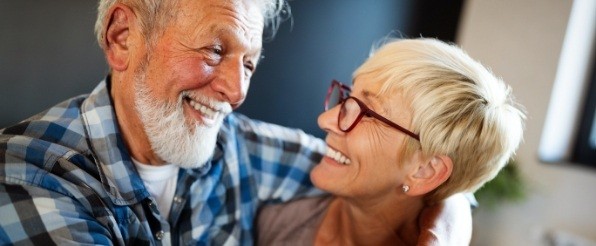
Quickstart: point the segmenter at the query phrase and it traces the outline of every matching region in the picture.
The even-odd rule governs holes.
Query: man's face
[[[154,152],[166,162],[187,167],[198,167],[203,165],[210,157],[215,146],[216,137],[224,117],[241,104],[245,99],[251,77],[256,67],[262,46],[261,39],[263,27],[263,17],[258,7],[251,1],[229,1],[205,0],[203,1],[181,1],[177,16],[165,30],[147,56],[133,62],[139,64],[135,70],[135,105]]]

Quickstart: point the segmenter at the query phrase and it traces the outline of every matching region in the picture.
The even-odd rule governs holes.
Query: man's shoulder
[[[84,142],[85,138],[85,131],[81,117],[81,105],[87,95],[81,95],[62,102],[54,106],[16,124],[0,130],[0,143],[2,143],[1,149],[5,149],[7,144],[20,144],[29,145],[40,144],[45,145],[41,142],[47,142],[47,144],[56,144],[76,148]]]
[[[77,162],[87,162],[89,153],[89,149],[83,124],[81,120],[80,105],[87,96],[83,95],[66,100],[40,113],[9,127],[0,130],[0,165],[4,166],[5,171],[9,169],[9,165],[19,165],[30,170],[37,169],[51,171],[50,168],[54,163],[66,160]],[[10,172],[1,173],[4,179]]]

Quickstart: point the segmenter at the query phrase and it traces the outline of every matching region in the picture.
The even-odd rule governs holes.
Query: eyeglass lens
[[[346,96],[344,95],[345,93],[339,84],[333,84],[329,96],[328,94],[328,99],[327,104],[325,109],[328,110],[336,106],[341,103]]]
[[[360,117],[361,111],[360,105],[353,99],[349,98],[344,102],[343,103],[339,113],[339,119],[338,117],[339,126],[342,131],[346,131],[351,128],[353,124],[357,121],[358,117]]]

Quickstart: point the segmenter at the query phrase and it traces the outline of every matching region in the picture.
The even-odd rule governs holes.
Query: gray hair
[[[175,15],[172,11],[179,2],[179,0],[169,0],[165,1],[157,0],[99,0],[98,7],[98,13],[95,25],[95,32],[98,43],[102,49],[106,49],[105,37],[108,14],[111,7],[118,3],[122,3],[136,10],[139,16],[139,20],[141,28],[142,34],[151,45]],[[265,26],[269,31],[269,35],[273,37],[282,20],[291,16],[289,6],[285,0],[249,0],[252,1],[257,1],[265,20]]]

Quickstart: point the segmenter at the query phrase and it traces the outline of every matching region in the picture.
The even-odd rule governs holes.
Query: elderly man
[[[72,98],[16,125],[0,130],[0,244],[81,244],[122,245],[133,244],[170,245],[204,244],[223,245],[252,245],[253,222],[258,206],[269,201],[287,201],[296,197],[320,194],[311,185],[308,174],[312,166],[319,161],[326,147],[322,141],[299,131],[252,120],[230,112],[244,101],[251,77],[257,67],[261,51],[263,28],[269,24],[274,25],[283,0],[174,0],[168,1],[102,0],[99,5],[96,32],[111,72],[90,94]],[[428,223],[429,242],[441,234],[441,227],[434,228],[435,215],[441,208],[431,209],[421,223]],[[466,206],[453,205],[456,211],[466,211]],[[469,226],[469,213],[460,220]],[[467,227],[462,235],[467,236],[470,231]]]

